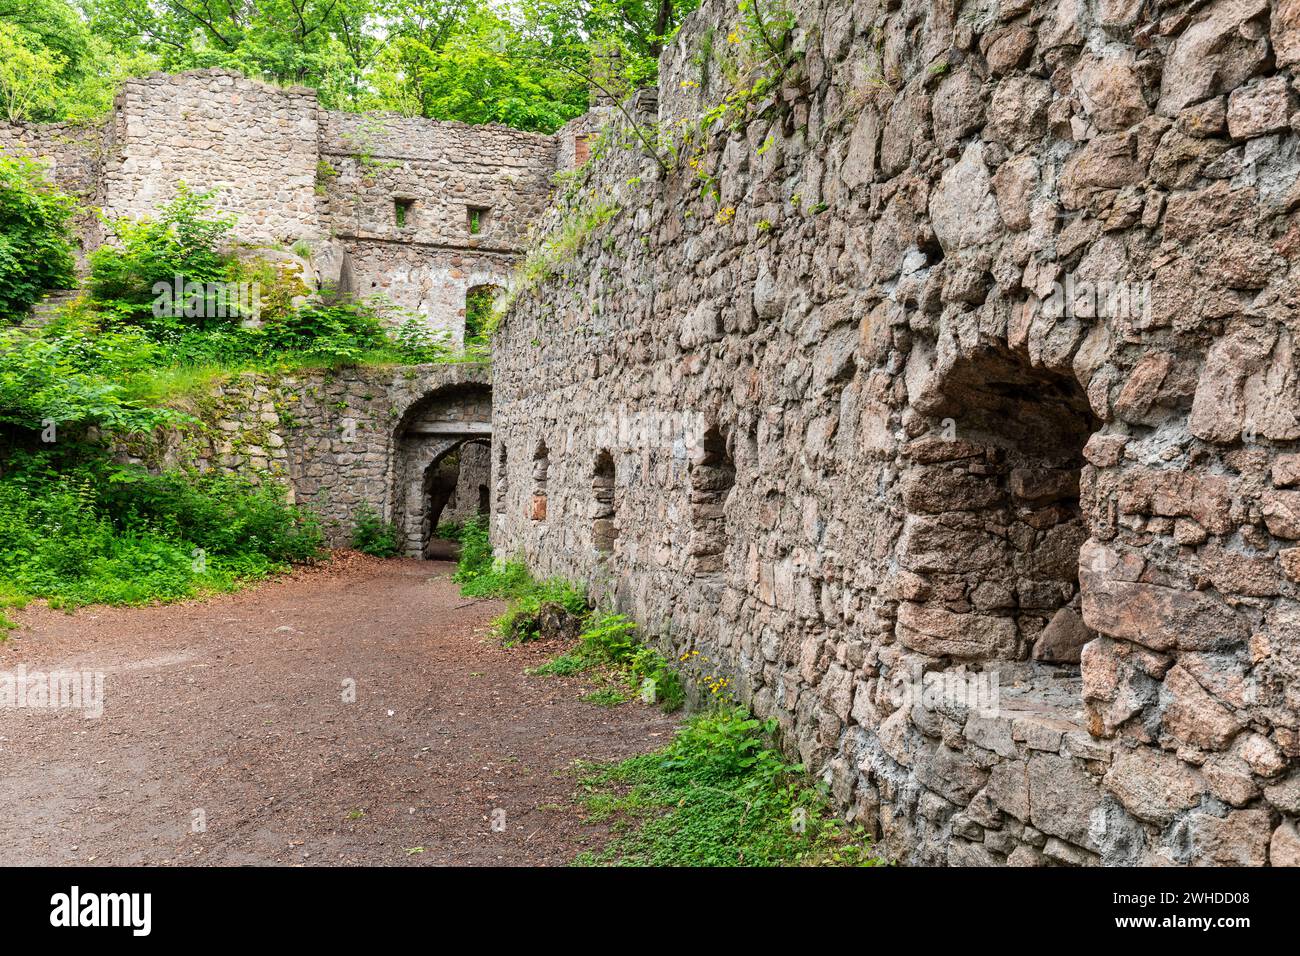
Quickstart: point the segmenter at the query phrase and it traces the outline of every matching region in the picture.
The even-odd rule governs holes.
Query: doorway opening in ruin
[[[492,427],[491,422],[491,389],[486,384],[468,383],[438,388],[413,405],[400,419],[394,434],[392,466],[392,519],[397,531],[401,553],[411,557],[450,557],[451,545],[436,544],[439,523],[461,523],[483,512],[485,491],[490,485]]]
[[[726,517],[726,503],[735,483],[736,473],[733,454],[723,433],[716,425],[706,430],[690,467],[691,495],[691,533],[689,547],[693,569],[700,574],[714,574],[722,571],[726,565],[726,551],[729,541]]]
[[[549,471],[549,450],[544,440],[540,441],[534,454],[533,467],[533,491],[530,507],[530,518],[534,521],[545,521],[547,516],[547,486]]]
[[[616,487],[616,469],[614,459],[608,450],[602,450],[597,454],[593,470],[592,531],[593,547],[599,554],[606,555],[613,552],[618,532],[616,521],[615,491]]]
[[[486,504],[488,475],[490,470],[490,442],[472,438],[445,451],[425,469],[422,494],[426,506],[421,521],[422,554],[427,559],[451,559],[458,553],[455,531],[456,527],[487,513]]]
[[[487,345],[489,322],[497,303],[505,293],[505,288],[494,284],[481,284],[469,288],[466,293],[464,312],[464,341],[467,346],[476,344]]]
[[[1080,647],[1091,637],[1079,617],[1079,552],[1089,533],[1079,497],[1084,445],[1100,425],[1074,375],[1031,366],[1026,358],[1010,350],[989,348],[958,361],[943,378],[936,395],[926,402],[931,429],[906,447],[910,465],[903,477],[903,498],[908,515],[897,553],[906,575],[905,598],[899,611],[900,640],[916,651],[963,660],[1037,660],[1045,663],[1078,664]]]

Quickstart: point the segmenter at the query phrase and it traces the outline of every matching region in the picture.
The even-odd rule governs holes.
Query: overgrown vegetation
[[[592,821],[614,820],[620,835],[602,851],[583,853],[576,862],[581,865],[658,866],[875,866],[863,828],[848,825],[832,814],[826,792],[810,780],[802,767],[789,763],[774,744],[775,721],[760,722],[741,707],[723,707],[691,717],[667,748],[610,766],[585,765],[580,779],[581,799]]]
[[[288,506],[278,485],[258,485],[237,476],[185,474],[175,470],[152,475],[140,467],[115,465],[97,456],[72,464],[65,453],[19,453],[8,457],[0,484],[0,595],[47,598],[52,606],[73,607],[94,603],[133,604],[181,599],[229,589],[320,556],[323,536],[314,520]]]
[[[65,288],[72,284],[74,261],[66,227],[75,209],[72,201],[49,185],[34,162],[13,158],[0,153],[0,316],[22,316],[48,289]]]
[[[170,71],[219,66],[273,83],[307,85],[317,90],[323,104],[332,109],[389,111],[471,123],[499,123],[548,133],[587,109],[589,83],[594,80],[614,92],[654,83],[658,55],[697,0],[260,0],[255,3],[191,3],[186,0],[0,0],[0,117],[15,120],[86,119],[106,111],[122,78],[161,69]],[[593,70],[593,58],[607,65]]]
[[[636,624],[621,614],[607,614],[591,620],[582,632],[575,648],[535,669],[536,674],[563,676],[587,674],[602,684],[607,700],[618,694],[624,701],[629,698],[622,692],[635,693],[644,703],[657,703],[666,711],[678,710],[685,702],[685,692],[679,672],[660,652],[642,642]]]
[[[398,533],[394,524],[385,521],[368,503],[363,503],[354,514],[354,521],[351,538],[352,548],[374,557],[387,558],[396,556],[399,551]]]
[[[0,611],[38,597],[60,607],[176,600],[229,589],[320,556],[323,538],[315,520],[288,505],[281,486],[254,478],[167,470],[159,474],[108,460],[107,438],[146,435],[161,427],[198,428],[201,423],[185,412],[159,404],[160,374],[171,373],[170,383],[206,381],[205,376],[174,376],[187,337],[215,337],[221,329],[187,324],[184,310],[170,323],[151,322],[158,314],[143,309],[142,285],[175,268],[184,282],[226,275],[230,263],[215,248],[226,225],[204,217],[206,198],[183,190],[165,212],[166,227],[143,223],[120,249],[96,257],[97,294],[36,334],[20,328],[0,329]],[[9,178],[0,220],[0,291],[9,318],[52,286],[66,284],[68,204],[27,167],[0,164]],[[1,614],[0,631],[11,630],[12,622]]]
[[[495,560],[488,538],[486,519],[475,518],[466,522],[460,530],[461,551],[453,578],[466,596],[495,598],[508,601],[508,609],[493,625],[505,644],[525,643],[539,637],[539,622],[544,611],[568,617],[577,622],[585,620],[590,611],[583,588],[561,579],[536,580],[521,560]]]

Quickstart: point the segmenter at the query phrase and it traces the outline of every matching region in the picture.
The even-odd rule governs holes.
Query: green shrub
[[[509,595],[511,607],[493,624],[506,644],[526,643],[541,637],[540,620],[545,611],[572,618],[580,623],[590,611],[584,588],[559,578],[538,582],[529,577],[526,584],[516,586]]]
[[[386,341],[380,319],[372,307],[364,303],[344,302],[327,305],[315,300],[299,309],[287,312],[268,321],[262,330],[267,353],[291,353],[308,362],[319,362],[328,366],[357,364],[368,353],[384,346]]]
[[[72,438],[92,425],[119,432],[141,432],[185,419],[183,415],[131,400],[122,381],[134,370],[157,359],[135,336],[109,335],[100,340],[76,329],[35,337],[20,330],[0,330],[0,429],[16,437],[20,444],[32,444],[53,423],[56,442]]]
[[[488,521],[480,515],[465,521],[457,537],[461,547],[456,571],[453,576],[453,581],[462,585],[462,591],[468,596],[487,596],[490,582],[486,582],[481,588],[475,585],[479,579],[491,573],[493,568],[493,553],[490,542]]]
[[[72,199],[53,188],[47,181],[41,168],[32,161],[0,155],[0,320],[18,321],[49,290],[69,287],[74,282],[74,263],[68,225],[75,208]]]
[[[354,522],[351,540],[352,548],[375,557],[388,558],[395,556],[399,550],[398,534],[396,528],[392,523],[384,521],[380,515],[367,503],[363,503],[354,514]]]
[[[42,597],[61,607],[96,603],[129,604],[173,600],[230,588],[320,556],[323,538],[315,520],[287,505],[282,489],[227,475],[150,474],[139,468],[113,465],[99,459],[72,465],[49,456],[23,456],[0,480],[0,592]]]
[[[875,865],[862,827],[850,827],[832,815],[827,796],[801,768],[786,761],[772,741],[775,721],[759,722],[742,708],[726,708],[693,716],[667,748],[610,766],[588,766],[580,781],[591,820],[617,819],[629,830],[601,852],[582,854],[576,862],[585,865],[712,866]]]
[[[582,632],[577,646],[570,651],[534,669],[533,673],[541,675],[566,676],[597,670],[603,671],[605,677],[641,695],[643,700],[650,702],[649,691],[653,693],[653,700],[669,713],[685,704],[685,690],[679,673],[659,651],[642,643],[636,623],[621,614],[606,614],[590,622]]]
[[[160,284],[170,287],[175,283],[223,283],[238,278],[237,260],[223,249],[235,221],[234,217],[213,212],[212,192],[197,192],[181,182],[173,199],[161,206],[158,220],[122,218],[107,224],[116,242],[103,244],[90,255],[90,290],[100,312],[113,316],[119,323],[140,326],[157,338],[171,338],[188,328],[206,329],[239,324],[239,315],[215,316],[216,309],[195,309],[200,315],[155,315],[154,303],[157,297],[154,287]]]

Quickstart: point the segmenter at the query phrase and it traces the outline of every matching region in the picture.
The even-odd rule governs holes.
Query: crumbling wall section
[[[743,117],[723,116],[666,171],[624,150],[551,215],[552,255],[549,273],[519,292],[494,346],[494,540],[500,553],[523,552],[539,572],[584,578],[677,653],[691,651],[760,715],[777,717],[785,740],[897,859],[920,864],[1293,864],[1299,861],[1300,657],[1300,384],[1297,379],[1300,290],[1300,8],[1291,0],[1163,5],[1052,3],[963,5],[799,2],[791,66]],[[706,33],[718,48],[739,28],[730,0],[707,0],[661,63],[660,128],[694,124],[721,91],[702,77]],[[608,201],[620,207],[611,222],[583,214]]]

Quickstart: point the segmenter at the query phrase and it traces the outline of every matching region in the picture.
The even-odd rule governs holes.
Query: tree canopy
[[[268,82],[312,86],[329,109],[380,110],[473,123],[498,122],[528,130],[551,131],[587,109],[592,58],[618,52],[619,82],[629,88],[653,82],[658,54],[697,0],[0,0],[0,109],[3,119],[40,121],[85,119],[104,113],[123,78],[158,69],[174,72],[200,67],[225,67]]]

